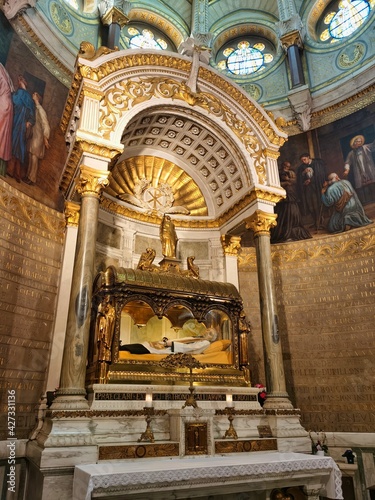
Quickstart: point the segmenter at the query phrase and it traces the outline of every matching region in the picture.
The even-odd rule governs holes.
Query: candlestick
[[[232,399],[232,394],[228,394],[230,393],[226,394],[226,403],[227,407],[232,407],[234,406],[233,397]]]
[[[149,408],[153,406],[153,397],[152,393],[146,393],[145,400],[145,407],[147,407]]]

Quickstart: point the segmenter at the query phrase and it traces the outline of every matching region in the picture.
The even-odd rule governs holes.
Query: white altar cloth
[[[252,481],[263,481],[263,486],[269,478],[285,478],[288,484],[288,477],[292,478],[295,474],[310,476],[314,471],[318,473],[325,473],[326,480],[321,494],[329,498],[338,500],[342,499],[341,478],[341,472],[332,458],[295,453],[259,452],[255,453],[219,456],[172,458],[150,458],[124,461],[120,462],[102,462],[98,464],[80,465],[75,467],[73,486],[73,500],[90,500],[93,491],[100,489],[107,489],[113,491],[130,488],[145,487],[157,490],[168,484],[178,487],[178,483],[183,481],[204,482],[214,480],[217,485],[242,477]]]

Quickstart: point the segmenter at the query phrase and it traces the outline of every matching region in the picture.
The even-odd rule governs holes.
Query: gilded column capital
[[[276,221],[277,217],[277,214],[270,213],[264,212],[260,210],[256,210],[252,215],[245,220],[246,228],[252,230],[255,236],[262,235],[269,235],[271,229],[277,225]]]
[[[265,156],[276,160],[279,158],[280,154],[280,152],[269,148],[265,148],[264,147],[263,152]]]
[[[99,101],[103,98],[104,94],[104,92],[97,89],[95,89],[86,85],[84,85],[82,90],[82,94],[86,97]]]
[[[301,34],[299,30],[293,30],[293,31],[283,34],[280,38],[281,45],[283,49],[283,50],[287,51],[288,48],[296,44],[299,48],[303,48],[303,40]]]
[[[101,20],[104,25],[109,26],[112,24],[118,24],[122,29],[129,21],[129,17],[117,7],[112,7],[101,16]]]
[[[221,235],[221,242],[224,252],[225,255],[238,256],[239,253],[241,249],[241,236],[225,235]]]
[[[74,144],[68,158],[60,183],[60,188],[64,193],[68,190],[73,180],[77,167],[82,159],[82,157],[86,152],[90,155],[94,155],[106,160],[111,160],[122,152],[122,149],[110,148],[104,145],[97,144],[93,142],[79,139],[80,140],[75,140]]]
[[[80,204],[76,203],[77,202],[66,201],[65,204],[64,212],[66,221],[66,226],[78,227],[79,220]]]
[[[90,195],[95,196],[99,198],[104,188],[108,186],[109,182],[108,177],[110,171],[96,170],[86,166],[82,165],[80,168],[80,173],[79,177],[75,180],[77,192],[82,196]]]

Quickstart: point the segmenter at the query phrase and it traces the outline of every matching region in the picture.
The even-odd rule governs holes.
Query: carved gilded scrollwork
[[[108,90],[104,98],[100,114],[100,121],[99,130],[105,139],[109,139],[112,131],[123,114],[129,109],[140,103],[156,98],[166,98],[185,101],[190,105],[199,107],[225,122],[227,125],[243,144],[253,159],[258,178],[260,184],[266,184],[266,161],[260,144],[254,133],[243,120],[240,120],[234,112],[218,98],[206,92],[192,92],[187,85],[172,79],[161,78],[143,78],[136,80],[126,80],[119,82]]]
[[[244,94],[242,93],[229,82],[221,78],[215,73],[204,68],[200,68],[200,76],[206,81],[214,84],[216,87],[232,97],[237,103],[237,104],[251,115],[263,131],[272,144],[274,144],[280,147],[285,143],[286,138],[277,133],[277,132],[271,125],[271,123],[261,110]]]
[[[276,222],[277,214],[269,213],[264,212],[260,210],[256,210],[252,215],[245,220],[246,224],[246,228],[252,230],[255,236],[263,234],[269,235],[271,228],[276,227]]]
[[[94,195],[99,198],[104,188],[109,184],[108,177],[109,173],[108,171],[96,170],[85,166],[81,166],[80,170],[81,170],[80,176],[76,180],[76,187],[77,191],[81,196],[90,195]]]
[[[222,235],[221,237],[221,241],[224,252],[227,255],[238,256],[239,253],[241,249],[241,238],[240,236],[228,235]]]
[[[84,65],[79,66],[79,70],[81,77],[92,79],[94,81],[99,81],[103,78],[117,71],[131,67],[147,65],[166,67],[173,69],[178,69],[181,71],[190,72],[191,66],[191,62],[162,54],[135,54],[130,56],[122,56],[110,61],[107,61],[101,65],[95,68]],[[266,116],[262,113],[260,109],[256,106],[243,94],[236,89],[228,82],[219,77],[216,73],[201,67],[199,70],[200,77],[209,82],[214,84],[233,98],[242,107],[254,117],[272,143],[281,146],[285,143],[285,138],[276,133]],[[87,59],[93,59],[98,57],[98,53],[93,50],[89,51],[85,48],[86,52],[82,55]],[[194,99],[191,95],[190,98]]]
[[[78,227],[79,222],[79,218],[80,206],[78,203],[67,201],[65,203],[65,214],[66,224],[67,226],[71,226]]]

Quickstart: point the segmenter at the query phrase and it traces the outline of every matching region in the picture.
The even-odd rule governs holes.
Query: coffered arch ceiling
[[[181,206],[189,210],[191,217],[217,218],[246,195],[252,182],[242,154],[230,138],[211,121],[204,121],[203,117],[193,110],[188,114],[185,109],[164,110],[158,108],[138,114],[129,124],[124,131],[121,141],[124,145],[124,152],[111,170],[110,183],[105,193],[132,209],[137,210],[133,203],[129,202],[138,183],[143,179],[147,179],[154,188],[163,183],[169,184],[173,190],[174,206]]]

